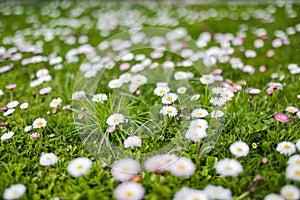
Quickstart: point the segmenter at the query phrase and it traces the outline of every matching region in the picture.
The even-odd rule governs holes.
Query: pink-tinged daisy
[[[124,142],[124,146],[125,148],[129,148],[134,149],[134,147],[141,147],[142,143],[142,141],[140,137],[136,136],[131,136],[127,138]]]
[[[278,121],[282,123],[286,123],[290,121],[290,118],[286,115],[282,113],[278,113],[274,115],[274,118]]]
[[[11,90],[15,89],[17,85],[15,84],[8,84],[10,85],[6,85],[5,87],[7,90]]]
[[[285,110],[286,111],[290,113],[296,113],[300,110],[299,109],[293,106],[287,106]]]
[[[34,134],[33,132],[30,136],[30,139],[35,140],[40,138],[40,134],[36,132]]]
[[[43,95],[46,94],[50,93],[52,90],[52,88],[51,87],[47,87],[45,88],[41,88],[43,89],[39,90],[39,94]]]

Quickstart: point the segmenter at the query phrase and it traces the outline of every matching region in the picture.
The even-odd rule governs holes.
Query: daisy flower
[[[6,188],[3,194],[3,198],[6,200],[18,199],[24,195],[26,191],[26,187],[22,184],[16,184],[12,185],[8,188]]]
[[[164,106],[160,111],[160,113],[164,115],[168,115],[170,117],[176,116],[178,112],[176,107],[170,106]]]
[[[138,162],[130,158],[126,158],[124,159],[119,160],[112,166],[111,171],[112,175],[116,180],[124,182],[124,181],[128,181],[132,178],[137,175],[140,170],[140,166]]]
[[[173,175],[181,177],[186,177],[191,175],[194,174],[195,170],[195,166],[193,162],[189,159],[185,157],[180,157],[179,159],[170,166],[169,170]]]
[[[194,129],[188,129],[185,135],[186,138],[191,140],[195,142],[199,142],[202,139],[206,137],[207,135],[206,131],[203,129],[196,128]]]
[[[6,140],[11,138],[14,134],[14,132],[10,131],[6,133],[5,133],[1,136],[1,140]]]
[[[16,107],[19,103],[19,102],[15,100],[16,101],[9,102],[7,105],[8,108],[11,109]]]
[[[220,174],[222,176],[230,176],[235,177],[243,171],[243,168],[239,161],[233,159],[229,159],[227,158],[219,161],[218,162],[215,167],[218,174]]]
[[[72,96],[72,100],[77,100],[85,97],[86,95],[85,91],[77,91],[73,93]]]
[[[165,94],[162,98],[162,103],[165,104],[171,104],[175,102],[178,98],[178,96],[174,93],[169,93]]]
[[[282,123],[286,123],[290,121],[288,120],[290,120],[288,116],[282,113],[278,113],[274,115],[275,120],[276,120]]]
[[[50,107],[52,108],[56,108],[62,103],[62,99],[60,98],[56,98],[58,99],[53,99],[50,103]]]
[[[212,88],[212,93],[215,94],[220,94],[224,92],[224,88],[220,87],[216,87]]]
[[[153,156],[147,159],[145,163],[144,164],[144,168],[148,171],[153,171],[153,172],[161,170],[165,170],[166,168],[166,164],[164,158],[163,160],[163,155],[157,155]]]
[[[138,74],[138,75],[133,76],[131,80],[131,83],[139,86],[144,85],[146,82],[147,84],[147,80],[146,76]]]
[[[288,179],[292,180],[297,181],[299,182],[300,180],[300,165],[289,165],[286,169],[286,175],[287,179]]]
[[[268,194],[268,195],[264,197],[264,200],[285,200],[283,197],[277,194],[271,193],[272,194]]]
[[[57,156],[53,153],[43,153],[41,157],[40,158],[40,164],[43,166],[47,166],[54,165],[58,160]]]
[[[200,98],[200,94],[194,94],[196,95],[192,95],[190,99],[191,101],[195,101],[199,99]]]
[[[295,200],[300,198],[300,192],[298,188],[296,186],[292,185],[286,185],[282,187],[280,191],[281,196],[284,197],[285,200]]]
[[[221,186],[219,186],[207,185],[204,189],[205,194],[210,198],[208,199],[223,200],[231,200],[232,198],[231,192],[230,190],[225,188]]]
[[[203,118],[207,116],[208,115],[208,111],[204,109],[198,108],[200,109],[196,109],[192,111],[191,116],[191,117],[196,118]]]
[[[142,200],[145,194],[145,190],[140,183],[132,182],[125,182],[120,184],[115,188],[114,192],[114,196],[116,200]]]
[[[27,126],[24,128],[24,132],[29,132],[32,128],[32,126],[30,124],[29,126]]]
[[[128,73],[125,73],[123,74],[118,78],[124,83],[129,83],[132,77],[132,75]]]
[[[258,94],[262,91],[259,89],[253,88],[249,88],[246,90],[249,94],[254,94],[252,95],[257,94]]]
[[[20,109],[25,110],[27,109],[29,104],[26,102],[20,105]]]
[[[43,95],[46,94],[50,93],[52,90],[52,88],[51,87],[47,87],[45,88],[41,88],[43,89],[39,90],[39,94]],[[73,99],[73,94],[72,97]]]
[[[108,84],[108,87],[112,89],[118,88],[122,87],[123,82],[119,79],[113,79],[115,80],[111,80]]]
[[[8,116],[12,114],[15,110],[16,109],[8,109],[7,111],[3,113],[3,116]]]
[[[226,103],[226,99],[222,97],[217,98],[219,97],[214,97],[210,99],[210,103],[214,105],[215,106],[222,106]]]
[[[231,99],[234,97],[234,93],[228,90],[225,90],[221,92],[220,96],[222,97],[227,101],[233,100]]]
[[[67,167],[67,170],[69,174],[73,177],[78,177],[87,174],[90,169],[92,166],[92,161],[90,159],[81,157],[80,158],[76,158],[69,163]]]
[[[180,88],[176,88],[178,89],[176,90],[178,94],[182,94],[186,93],[187,88],[185,87],[178,87]]]
[[[276,150],[282,154],[287,155],[291,155],[296,152],[296,148],[294,144],[290,142],[285,141],[280,143],[277,146]]]
[[[30,140],[31,139],[35,140],[40,138],[40,134],[36,132],[34,134],[33,132],[30,136]]]
[[[154,94],[158,96],[162,96],[161,97],[166,94],[170,91],[170,88],[166,86],[164,87],[156,87],[154,90]]]
[[[215,119],[219,118],[223,116],[224,116],[224,112],[223,112],[220,110],[215,110],[211,112],[211,117]]]
[[[294,155],[290,157],[289,158],[289,159],[287,163],[289,164],[287,165],[299,165],[300,167],[300,154],[296,154],[298,155]]]
[[[111,115],[110,115],[106,121],[107,124],[111,126],[120,125],[118,124],[124,123],[124,116],[122,114],[116,113]]]
[[[297,113],[299,111],[298,108],[297,108],[293,106],[290,106],[286,107],[285,111],[289,112],[290,113]]]
[[[99,102],[103,103],[103,102],[108,100],[108,98],[106,94],[96,94],[92,97],[92,101],[95,102]]]
[[[209,199],[206,194],[202,191],[200,190],[196,190],[188,187],[184,187],[175,193],[173,200],[189,200],[196,199],[205,200],[209,200]]]
[[[38,118],[34,120],[32,125],[34,129],[35,128],[41,128],[46,127],[47,123],[47,121],[43,118]]]
[[[182,71],[179,71],[174,74],[174,79],[177,80],[184,80],[188,78],[188,74],[187,73]]]
[[[191,122],[189,126],[189,129],[201,129],[206,130],[208,127],[208,122],[206,120],[202,119],[198,119],[191,121]]]
[[[200,78],[200,82],[205,85],[208,85],[214,83],[215,79],[214,80],[214,76],[209,74],[210,75],[204,75]]]
[[[129,148],[134,149],[134,147],[141,147],[142,143],[142,141],[140,137],[136,136],[131,136],[127,138],[124,142],[124,146],[125,148]]]
[[[249,147],[245,142],[239,141],[240,142],[236,142],[232,144],[231,143],[230,149],[231,153],[236,156],[239,157],[243,157],[247,156],[247,155],[249,152]]]

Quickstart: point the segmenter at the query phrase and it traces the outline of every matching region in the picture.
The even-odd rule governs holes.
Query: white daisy
[[[231,192],[230,190],[225,188],[221,186],[219,186],[207,185],[204,189],[205,194],[210,198],[208,199],[221,200],[231,200],[232,198]]]
[[[192,111],[191,116],[191,117],[196,118],[203,118],[207,116],[208,115],[208,111],[204,109],[198,108],[200,109],[196,109]]]
[[[300,167],[300,154],[296,154],[298,155],[294,155],[290,157],[289,158],[287,163],[289,164],[287,165],[299,165]]]
[[[201,129],[206,130],[208,127],[208,122],[206,120],[202,119],[199,119],[191,121],[190,126],[189,124],[189,129]]]
[[[87,174],[90,169],[92,166],[92,161],[90,159],[81,157],[80,158],[76,158],[69,163],[67,167],[67,170],[69,174],[73,177],[78,177]]]
[[[6,188],[3,194],[3,198],[6,200],[18,199],[24,195],[26,191],[26,187],[22,184],[16,184],[12,185],[8,188]]]
[[[8,109],[7,111],[3,113],[3,116],[8,116],[12,114],[15,110],[16,109]]]
[[[1,140],[6,140],[11,138],[14,134],[14,132],[10,131],[6,133],[5,133],[1,136]]]
[[[43,118],[38,118],[34,120],[32,125],[34,129],[35,128],[41,128],[46,127],[47,123],[47,121]]]
[[[230,176],[235,177],[243,171],[243,168],[239,161],[233,159],[229,159],[227,158],[219,161],[218,162],[215,167],[218,174],[220,174],[222,176]]]
[[[204,129],[196,128],[194,129],[188,129],[185,135],[186,138],[191,140],[195,142],[199,142],[199,141],[207,136],[206,130]]]
[[[153,156],[147,159],[145,163],[144,162],[144,167],[147,171],[151,171],[155,172],[153,171],[165,170],[166,168],[166,164],[164,158],[163,160],[163,155],[157,155]]]
[[[206,194],[202,191],[200,190],[196,190],[188,187],[184,187],[175,193],[173,200],[204,200],[209,200],[209,199]]]
[[[111,115],[110,115],[106,121],[107,124],[111,126],[120,125],[118,124],[124,123],[124,116],[122,114],[116,113]]]
[[[170,106],[164,106],[160,111],[160,113],[164,115],[168,115],[170,117],[176,116],[178,112],[176,107]]]
[[[220,87],[216,87],[212,88],[212,93],[215,94],[220,94],[224,92],[224,88]]]
[[[72,100],[77,100],[82,98],[86,96],[85,91],[77,91],[73,93],[72,96]]]
[[[268,195],[264,197],[264,200],[283,200],[285,199],[281,196],[277,194],[271,193],[272,194],[268,194]]]
[[[127,138],[124,142],[124,146],[125,148],[129,148],[134,149],[134,147],[141,147],[142,143],[142,141],[140,137],[136,136],[131,136]]]
[[[125,73],[121,75],[119,79],[124,83],[126,83],[130,82],[130,81],[132,77],[132,75],[128,73]]]
[[[103,102],[108,100],[108,98],[106,94],[96,94],[92,97],[92,101],[95,102],[99,102],[103,103]]]
[[[227,101],[233,100],[231,99],[234,97],[234,93],[228,90],[225,90],[220,94],[221,96],[222,97]]]
[[[184,80],[188,78],[189,78],[187,73],[182,71],[177,71],[179,72],[175,72],[174,77],[175,80]]]
[[[240,142],[236,142],[230,145],[230,150],[232,154],[238,157],[243,157],[247,156],[247,155],[249,152],[249,147],[245,142],[239,141]]]
[[[190,99],[191,101],[195,101],[199,99],[200,98],[200,94],[194,94],[196,95],[192,95]]]
[[[58,99],[53,99],[50,103],[50,107],[52,108],[56,108],[62,103],[62,99],[60,98],[56,98]]]
[[[118,88],[122,87],[123,82],[119,79],[113,79],[115,80],[111,80],[108,84],[108,87],[112,89]]]
[[[195,170],[195,166],[193,162],[189,159],[185,157],[181,157],[177,160],[171,165],[170,166],[169,170],[173,175],[181,177],[186,177],[191,175],[194,174]]]
[[[217,98],[219,97],[214,97],[210,99],[210,103],[215,106],[222,106],[226,103],[226,99],[222,97]]]
[[[119,181],[129,181],[130,179],[138,174],[140,170],[140,166],[138,162],[130,158],[127,158],[119,160],[112,166],[111,171],[113,178]]]
[[[40,158],[40,164],[43,166],[47,166],[54,165],[58,160],[57,156],[53,153],[43,153],[41,157]]]
[[[142,200],[145,194],[145,190],[140,183],[132,182],[125,182],[120,184],[115,188],[114,192],[114,196],[116,200]]]
[[[211,112],[211,117],[215,119],[219,118],[223,116],[224,116],[224,112],[223,112],[220,110],[215,110]]]
[[[166,94],[170,91],[170,88],[166,86],[162,87],[156,87],[154,90],[154,94],[158,96],[162,96],[161,97]]]
[[[169,93],[165,94],[162,98],[162,103],[165,104],[171,104],[175,102],[178,98],[178,96],[174,93]]]
[[[300,179],[300,165],[289,165],[286,169],[286,175],[287,179],[292,179],[290,180],[298,181],[299,183]]]
[[[277,146],[276,150],[282,154],[287,155],[291,155],[296,152],[296,148],[294,144],[293,143],[284,141],[284,142],[279,143]]]
[[[200,82],[205,85],[208,85],[214,83],[215,80],[213,75],[209,74],[207,75],[202,75],[201,79],[200,77]]]
[[[7,107],[10,109],[15,108],[19,103],[19,102],[15,100],[16,101],[12,101],[7,104]]]
[[[182,94],[186,93],[187,88],[185,87],[179,87],[178,89],[177,87],[177,92],[178,94]]]
[[[27,109],[29,104],[26,102],[20,105],[20,109],[25,110]]]
[[[32,126],[30,124],[29,126],[27,126],[24,128],[24,132],[29,132],[32,128]]]
[[[134,84],[139,85],[137,86],[145,85],[143,84],[147,83],[147,79],[146,76],[138,74],[138,75],[133,76],[131,80],[131,83]]]
[[[284,197],[285,200],[295,200],[300,198],[300,192],[298,188],[296,186],[292,185],[286,185],[282,187],[280,191],[281,196]]]

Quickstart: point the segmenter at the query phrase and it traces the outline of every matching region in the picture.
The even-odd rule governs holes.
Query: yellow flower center
[[[290,145],[286,144],[286,146],[285,144],[283,148],[286,149],[290,149],[292,147]]]
[[[294,173],[295,176],[300,176],[300,170],[296,170]]]
[[[226,166],[225,169],[227,171],[231,171],[232,169],[232,167],[230,166]]]
[[[172,101],[172,97],[168,97],[167,100],[168,101]]]
[[[42,126],[44,124],[42,122],[38,122],[37,124],[38,126]]]
[[[236,150],[239,152],[242,152],[244,150],[240,147],[239,146]]]
[[[78,165],[77,166],[78,171],[79,170],[83,168],[83,166],[84,165],[80,164]]]
[[[177,167],[181,170],[185,169],[185,166],[182,164],[181,164]]]
[[[126,191],[126,193],[125,193],[127,197],[132,197],[133,196],[133,192],[131,191]]]
[[[171,114],[172,112],[173,111],[169,109],[168,111],[167,109],[167,113]]]

